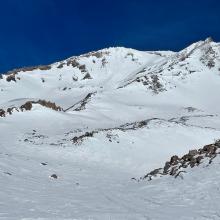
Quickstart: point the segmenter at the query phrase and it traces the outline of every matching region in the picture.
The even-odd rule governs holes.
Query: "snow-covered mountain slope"
[[[218,104],[220,91],[220,44],[208,39],[193,44],[179,52],[162,51],[152,52],[145,52],[124,48],[109,48],[75,57],[46,66],[30,67],[11,71],[0,76],[0,184],[0,218],[5,219],[131,219],[175,219],[178,215],[185,219],[218,219],[218,204],[211,200],[211,194],[217,192],[218,188],[211,189],[212,182],[218,183],[218,159],[208,168],[195,168],[184,180],[165,178],[148,182],[139,182],[131,181],[132,176],[137,178],[163,165],[172,155],[183,155],[191,149],[211,143],[220,138],[220,108]],[[199,204],[200,195],[190,196],[194,192],[193,187],[199,177],[203,179],[195,194],[200,192],[203,182],[206,186],[205,201]],[[190,211],[192,204],[195,209],[191,216]],[[191,192],[184,196],[184,190]],[[166,211],[158,212],[158,208]],[[180,190],[180,182],[183,191]],[[207,204],[213,204],[212,208]],[[204,210],[199,212],[200,207]]]

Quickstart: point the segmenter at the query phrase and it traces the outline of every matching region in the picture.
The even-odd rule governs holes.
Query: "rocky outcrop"
[[[187,172],[187,168],[193,168],[197,166],[198,166],[205,161],[209,164],[211,164],[214,158],[219,154],[220,154],[220,140],[219,140],[214,143],[215,144],[205,145],[204,147],[197,150],[190,150],[188,153],[181,157],[179,157],[176,155],[172,156],[169,161],[166,162],[163,168],[158,168],[150,172],[143,177],[139,178],[141,179],[144,180],[142,179],[152,180],[153,178],[160,177],[165,175],[169,175],[175,177],[175,178],[179,177],[183,178],[182,174]]]
[[[110,52],[108,51],[94,51],[86,54],[84,54],[79,57],[88,57],[86,58],[93,56],[97,58],[103,58],[105,54],[106,55],[109,55]]]
[[[211,46],[212,45],[207,44],[206,47],[205,47],[202,49],[203,53],[202,57],[201,55],[200,61],[209,68],[211,69],[211,68],[215,67],[215,59],[218,58],[216,53]]]
[[[4,111],[6,110],[0,109],[0,117],[5,117],[6,112]]]
[[[11,74],[6,77],[6,81],[8,82],[12,81],[16,82],[15,76],[14,72],[13,74]]]
[[[96,94],[97,93],[90,93],[80,102],[80,106],[74,109],[74,111],[80,111],[85,109],[86,105],[91,99],[92,96]]]
[[[96,94],[98,92],[92,92],[94,93],[89,93],[84,97],[86,98],[84,98],[78,102],[64,110],[64,112],[65,112],[71,109],[74,111],[79,111],[84,110],[86,109],[86,105],[87,105],[89,101],[91,101],[92,96]]]
[[[40,100],[36,101],[28,101],[24,104],[19,107],[10,107],[6,109],[8,110],[0,109],[0,117],[4,117],[8,114],[10,115],[15,111],[19,111],[17,112],[22,111],[20,112],[26,111],[30,111],[32,108],[34,103],[35,104],[40,104],[42,106],[52,109],[56,111],[63,111],[63,110],[59,105],[58,107],[55,103],[48,101],[43,100]]]
[[[42,106],[52,109],[56,111],[62,111],[63,109],[59,106],[58,106],[54,103],[49,101],[43,100],[39,100],[37,101],[29,101],[24,104],[20,107],[21,111],[25,111],[24,110],[28,111],[32,109],[33,104],[40,104]]]
[[[16,82],[17,80],[21,80],[20,79],[18,76],[16,79],[16,75],[20,72],[24,72],[31,71],[39,69],[40,70],[49,70],[51,69],[51,65],[38,65],[40,66],[26,67],[20,68],[12,70],[13,71],[9,71],[5,74],[6,76],[6,81],[10,82],[12,81]]]
[[[82,72],[80,73],[85,74],[82,80],[88,79],[92,79],[92,77],[88,70],[88,69],[85,64],[81,64],[80,62],[80,58],[88,58],[93,57],[99,59],[101,59],[102,67],[103,67],[108,63],[106,59],[105,55],[107,55],[111,52],[107,51],[96,51],[88,53],[79,56],[77,57],[72,57],[66,60],[67,61],[60,62],[57,66],[58,69],[61,69],[66,66],[72,66],[73,68],[77,68]],[[97,60],[93,59],[93,63],[96,63],[96,61]]]
[[[88,79],[92,79],[91,75],[89,73],[85,73],[87,74],[83,77],[83,80]]]
[[[78,145],[82,144],[83,141],[88,138],[94,137],[94,135],[99,133],[101,132],[111,132],[116,130],[126,132],[126,131],[140,129],[147,126],[151,121],[158,120],[157,118],[151,118],[153,119],[149,119],[137,122],[129,123],[124,124],[118,127],[109,128],[103,129],[99,129],[91,131],[88,131],[83,134],[82,135],[73,137],[71,140],[73,144]],[[114,140],[116,135],[115,135],[108,133],[106,135],[106,137],[111,143],[113,138]],[[119,141],[116,142],[119,143]]]
[[[31,102],[34,104],[39,104],[45,107],[52,109],[56,111],[63,111],[63,109],[59,106],[52,102],[44,100],[39,100],[35,102]]]
[[[84,132],[86,133],[82,135],[77,137],[76,135],[72,140],[73,144],[81,144],[85,138],[92,137],[93,137],[95,133],[98,133],[98,131],[94,131],[90,132]]]
[[[29,101],[27,102],[20,107],[20,108],[23,112],[24,110],[29,111],[32,109],[32,103],[33,102]]]

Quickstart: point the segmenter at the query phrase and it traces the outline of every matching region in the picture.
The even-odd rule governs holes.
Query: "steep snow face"
[[[75,57],[46,66],[32,67],[11,71],[0,78],[0,184],[0,218],[7,219],[122,219],[172,219],[182,215],[182,219],[206,219],[205,212],[214,219],[218,219],[218,203],[211,207],[206,204],[214,204],[209,195],[211,187],[210,177],[216,184],[218,180],[218,160],[208,168],[197,168],[186,176],[186,181],[166,178],[156,180],[152,183],[138,183],[130,181],[132,177],[139,177],[164,164],[171,155],[185,155],[189,150],[212,142],[220,137],[220,106],[218,106],[220,89],[220,44],[207,39],[196,43],[179,52],[161,51],[148,51],[144,52],[125,48],[109,48]],[[196,182],[200,178],[207,187],[204,196],[206,200],[199,204],[200,195],[192,196],[195,183],[198,188],[195,193],[203,192],[203,185]],[[217,186],[211,191],[218,202]],[[191,204],[195,209],[191,216]],[[158,213],[159,207],[166,211]]]
[[[77,57],[73,57],[61,62],[50,65],[48,68],[37,68],[32,70],[28,69],[23,72],[22,70],[14,73],[12,71],[11,75],[15,75],[14,80],[11,80],[8,84],[7,80],[8,76],[3,75],[3,80],[1,80],[1,87],[2,91],[1,96],[1,103],[8,99],[25,98],[46,98],[51,99],[67,107],[75,102],[74,98],[83,98],[85,94],[99,90],[113,90],[118,87],[118,84],[126,79],[131,73],[139,70],[143,65],[148,64],[150,65],[160,58],[158,55],[150,54],[130,49],[122,48],[110,48],[100,51],[91,53]]]

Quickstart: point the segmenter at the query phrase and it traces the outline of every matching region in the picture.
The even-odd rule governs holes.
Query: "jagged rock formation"
[[[186,171],[188,167],[192,168],[196,166],[199,166],[201,163],[206,162],[207,164],[211,164],[214,158],[219,154],[220,154],[220,141],[216,141],[214,144],[206,145],[202,148],[193,150],[190,150],[189,153],[181,157],[179,157],[176,155],[172,156],[169,161],[166,162],[163,168],[158,168],[150,172],[143,177],[139,178],[142,180],[146,179],[149,180],[166,175],[174,176],[175,178],[180,177],[182,177],[182,174],[188,172]]]

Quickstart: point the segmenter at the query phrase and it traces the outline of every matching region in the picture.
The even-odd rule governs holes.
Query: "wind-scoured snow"
[[[203,165],[190,169],[183,179],[168,176],[150,181],[135,181],[131,178],[138,178],[155,169],[161,167],[173,155],[184,155],[190,150],[211,143],[220,138],[220,107],[219,103],[220,85],[220,44],[208,39],[196,43],[179,52],[163,51],[148,51],[144,52],[125,48],[109,48],[75,57],[49,65],[11,71],[0,78],[0,219],[136,219],[168,220],[173,219],[187,220],[220,219],[219,174],[219,156],[208,166]],[[54,104],[59,110],[50,106]]]

